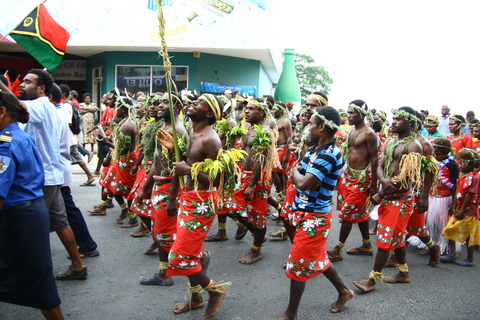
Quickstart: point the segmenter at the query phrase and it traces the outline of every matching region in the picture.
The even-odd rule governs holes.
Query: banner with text
[[[231,90],[232,92],[239,91],[241,95],[242,94],[246,93],[249,95],[256,95],[256,86],[242,85],[224,84],[218,83],[202,82],[201,85],[201,91],[205,93],[224,93],[226,89],[227,90]]]

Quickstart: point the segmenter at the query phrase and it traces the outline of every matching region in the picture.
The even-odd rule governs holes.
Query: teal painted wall
[[[189,66],[189,77],[188,82],[190,90],[197,89],[195,90],[200,91],[201,82],[212,82],[219,83],[256,86],[258,95],[271,92],[272,84],[260,61],[217,55],[202,53],[199,59],[194,58],[192,53],[169,52],[172,65]],[[163,60],[159,57],[157,52],[116,52],[111,51],[97,54],[87,58],[87,90],[91,90],[92,86],[92,69],[98,67],[103,67],[103,91],[106,92],[114,88],[115,84],[115,66],[120,64],[123,65],[163,65]]]
[[[272,90],[273,85],[266,71],[263,66],[263,65],[260,64],[259,81],[259,85],[257,93],[257,96],[260,97],[265,94],[272,95],[273,95]]]

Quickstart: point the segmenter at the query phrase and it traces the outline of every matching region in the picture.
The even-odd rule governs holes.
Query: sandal
[[[61,274],[57,274],[55,277],[56,280],[86,280],[88,276],[87,269],[87,267],[83,267],[82,269],[78,270],[72,269],[74,268],[70,265],[68,269],[65,273]]]
[[[330,262],[334,262],[343,260],[343,257],[340,255],[335,256],[329,251],[327,251],[327,252]]]
[[[140,284],[145,285],[153,285],[170,286],[174,284],[174,282],[173,280],[167,281],[165,281],[157,277],[157,273],[156,273],[152,276],[145,276],[141,278],[140,279]]]
[[[242,240],[245,236],[248,230],[248,228],[239,226],[234,237],[237,240]]]
[[[372,256],[373,254],[373,248],[371,252],[365,251],[360,247],[355,247],[357,248],[353,248],[346,251],[348,253],[346,254],[355,255],[367,255]]]

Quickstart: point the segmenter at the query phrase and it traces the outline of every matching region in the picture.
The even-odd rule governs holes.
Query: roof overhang
[[[240,49],[218,48],[191,48],[181,47],[175,48],[169,48],[169,52],[190,52],[197,51],[203,53],[234,57],[252,60],[256,60],[260,61],[271,80],[274,84],[278,83],[281,70],[281,60],[279,61],[278,56],[270,49],[265,48],[253,49]],[[82,57],[88,57],[100,53],[108,51],[116,51],[155,52],[159,50],[159,47],[133,46],[68,46],[66,52],[66,53]],[[13,42],[6,42],[2,41],[0,44],[0,52],[24,52],[26,51],[17,44]]]

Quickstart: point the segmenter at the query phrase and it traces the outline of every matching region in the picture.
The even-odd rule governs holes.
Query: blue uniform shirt
[[[301,163],[303,175],[308,173],[312,174],[318,178],[319,182],[318,186],[313,190],[309,190],[305,191],[298,189],[295,198],[293,206],[293,211],[318,212],[325,213],[331,211],[330,203],[335,187],[340,176],[343,163],[342,156],[339,148],[335,145],[335,141],[319,147],[316,145],[309,148],[306,153],[304,158]]]
[[[5,199],[2,209],[6,209],[20,204],[28,200],[33,200],[43,196],[44,172],[42,160],[36,148],[34,139],[26,133],[21,130],[15,122],[5,127],[0,133],[0,197]]]

